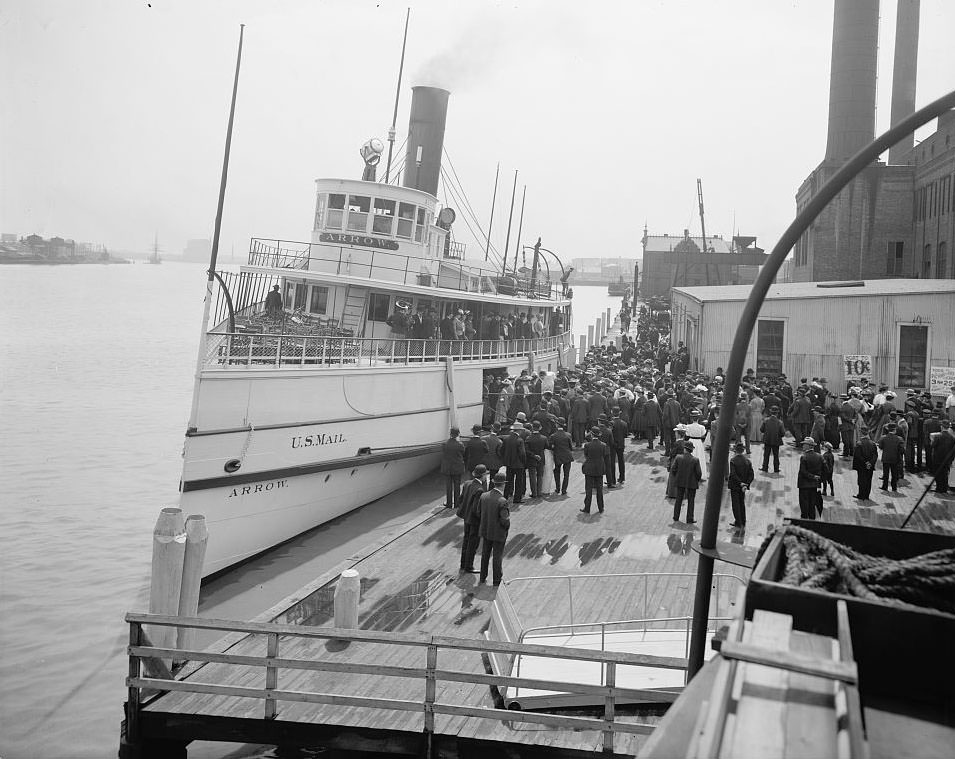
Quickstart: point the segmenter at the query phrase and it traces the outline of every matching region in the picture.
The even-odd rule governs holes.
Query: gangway
[[[485,634],[488,640],[574,648],[608,652],[635,653],[684,659],[688,657],[692,618],[690,614],[679,616],[653,616],[648,613],[651,582],[695,580],[695,573],[618,573],[614,574],[563,575],[513,578],[501,584],[491,608],[491,622]],[[504,678],[524,678],[590,685],[608,685],[606,669],[599,661],[573,661],[542,656],[491,654],[490,659],[493,673]],[[687,671],[649,666],[617,666],[613,685],[642,692],[643,697],[617,701],[621,704],[642,705],[673,703],[687,682]],[[625,582],[628,594],[643,598],[635,617],[629,618],[626,607],[612,618],[578,620],[575,615],[574,587],[582,580],[601,580],[608,594],[614,593],[613,582]],[[511,686],[503,678],[498,688],[507,709],[542,710],[572,707],[602,706],[600,696]],[[566,603],[556,606],[569,612],[569,619],[552,624],[529,624],[515,602],[515,596],[553,598],[555,582],[566,585]],[[732,574],[716,574],[713,579],[714,613],[709,619],[708,630],[715,632],[720,623],[733,619],[727,604],[725,614],[720,611],[721,597],[730,584],[745,587],[744,579]]]

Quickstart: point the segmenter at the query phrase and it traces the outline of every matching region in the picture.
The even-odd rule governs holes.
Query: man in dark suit
[[[804,452],[801,458],[797,478],[797,483],[800,512],[801,519],[816,519],[816,513],[817,497],[823,474],[823,460],[821,455],[815,451],[815,441],[810,437],[805,437],[802,442]]]
[[[872,479],[878,458],[878,449],[876,445],[871,439],[867,428],[863,428],[859,434],[859,440],[855,442],[853,453],[853,468],[857,473],[857,485],[858,491],[854,497],[861,500],[868,500],[871,490]]]
[[[566,431],[563,424],[558,422],[556,431],[549,437],[548,442],[553,454],[554,462],[554,474],[555,488],[554,493],[567,494],[567,488],[569,479],[570,467],[573,462],[573,441],[571,437]]]
[[[488,451],[488,447],[487,443],[481,435],[481,426],[476,424],[472,426],[472,436],[468,439],[464,445],[465,449],[464,456],[465,471],[470,472],[479,464],[484,464]]]
[[[460,503],[456,514],[463,520],[464,526],[459,571],[463,573],[477,573],[473,565],[476,552],[480,539],[480,498],[486,491],[487,467],[479,463],[472,471],[472,478],[462,488]]]
[[[513,495],[513,502],[517,504],[521,503],[525,492],[526,482],[525,472],[526,464],[526,451],[523,438],[517,431],[511,430],[507,436],[503,438],[502,455],[502,462],[506,470],[506,485],[504,491],[504,495],[509,498]]]
[[[897,492],[900,466],[904,453],[904,440],[896,434],[897,428],[894,423],[889,423],[884,426],[884,433],[879,441],[878,446],[882,451],[882,462],[883,468],[882,483],[880,490],[887,491],[890,483],[893,492]]]
[[[746,522],[745,494],[751,485],[755,477],[752,465],[749,459],[744,454],[746,446],[742,443],[736,443],[734,447],[735,454],[729,463],[728,486],[730,492],[734,519],[732,526],[745,530]]]
[[[585,476],[585,498],[584,507],[579,511],[589,514],[591,508],[592,498],[595,491],[599,513],[603,513],[604,509],[602,479],[605,473],[605,458],[607,446],[600,440],[601,430],[596,426],[591,429],[588,441],[584,446],[584,453],[585,459],[582,466],[582,471]]]
[[[586,398],[582,395],[578,395],[574,398],[570,412],[570,422],[574,446],[580,448],[584,443],[586,434],[589,411]]]
[[[809,436],[813,419],[812,408],[812,404],[805,391],[800,389],[792,405],[791,414],[794,435],[797,440],[803,440]]]
[[[491,432],[484,438],[488,451],[483,462],[487,468],[490,476],[493,477],[503,464],[501,457],[502,453],[503,442],[499,434],[501,430],[501,424],[495,421],[491,426]]]
[[[648,439],[648,449],[653,451],[655,439],[662,426],[662,415],[660,407],[653,393],[648,393],[646,402],[644,406],[644,422],[647,429]]]
[[[493,479],[493,488],[481,496],[479,503],[480,512],[479,535],[483,542],[479,583],[486,583],[489,567],[493,555],[493,585],[499,586],[503,578],[502,560],[510,523],[510,514],[507,500],[502,491],[508,476],[499,472]]]
[[[930,476],[934,475],[936,470],[932,442],[934,439],[933,434],[941,431],[940,416],[939,412],[926,409],[923,412],[923,448],[925,452],[926,469]]]
[[[672,455],[672,448],[675,441],[675,436],[674,429],[681,422],[682,408],[675,396],[671,395],[667,395],[665,400],[661,409],[661,436],[665,449],[665,453],[668,457]]]
[[[940,432],[934,433],[931,443],[934,464],[936,468],[934,472],[936,485],[935,492],[940,493],[950,493],[949,482],[949,477],[955,450],[955,435],[951,427],[951,422],[947,419],[941,419],[940,424]]]
[[[670,470],[673,474],[677,493],[674,505],[673,522],[679,521],[684,498],[687,500],[687,516],[686,523],[691,524],[695,523],[694,515],[695,495],[702,477],[702,471],[699,459],[691,453],[694,449],[692,443],[686,441],[684,445],[684,452],[674,457]]]
[[[765,419],[761,427],[763,438],[763,459],[760,471],[768,472],[769,457],[772,453],[775,473],[779,473],[780,469],[779,451],[784,439],[785,429],[783,422],[779,419],[780,409],[777,405],[770,408],[770,416]]]
[[[617,407],[612,410],[612,417],[610,425],[612,437],[612,452],[617,468],[617,480],[622,486],[625,481],[625,454],[626,442],[628,437],[629,425],[624,419],[620,408]]]
[[[464,446],[458,439],[460,432],[458,428],[452,427],[450,431],[450,438],[442,443],[440,471],[446,478],[446,495],[445,508],[459,507],[461,476],[465,471],[464,454],[465,450]]]
[[[531,497],[536,498],[542,495],[543,480],[545,460],[545,452],[547,445],[547,438],[542,434],[540,422],[534,420],[531,424],[531,432],[525,441],[527,477],[530,483]]]
[[[600,431],[600,438],[605,446],[605,467],[606,487],[608,490],[616,486],[613,447],[613,442],[612,431],[606,414],[601,414],[598,420],[598,424]]]

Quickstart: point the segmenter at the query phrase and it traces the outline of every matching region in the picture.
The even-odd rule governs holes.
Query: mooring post
[[[579,335],[579,353],[576,361],[573,362],[574,364],[583,362],[587,349],[587,338],[583,335]]]
[[[603,322],[602,316],[598,316],[596,322],[595,330],[596,342],[599,345],[604,337]]]
[[[182,579],[178,612],[179,617],[197,617],[203,564],[209,535],[203,515],[194,514],[187,518],[185,524],[185,544]],[[177,648],[181,650],[191,650],[196,644],[199,632],[195,628],[179,627],[177,637]]]
[[[358,608],[360,597],[360,580],[359,571],[352,569],[346,569],[341,574],[337,583],[334,595],[334,624],[336,628],[349,629],[354,629],[358,627]]]
[[[181,590],[186,537],[182,510],[178,508],[168,507],[162,509],[156,523],[153,534],[153,544],[149,606],[149,612],[153,614],[174,616],[178,614]],[[151,626],[149,634],[154,646],[161,648],[175,648],[177,640],[177,628],[167,626]],[[172,659],[163,659],[166,668],[172,667]]]
[[[587,342],[587,349],[593,346],[595,342],[595,325],[588,325]],[[585,349],[580,357],[580,361],[583,362],[586,351]]]

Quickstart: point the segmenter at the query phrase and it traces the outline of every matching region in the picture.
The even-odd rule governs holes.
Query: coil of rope
[[[824,590],[897,605],[913,605],[955,614],[955,549],[944,549],[904,559],[891,559],[862,553],[810,530],[794,525],[784,525],[768,535],[757,556],[757,564],[773,536],[781,533],[785,554],[785,564],[780,582],[803,588]]]

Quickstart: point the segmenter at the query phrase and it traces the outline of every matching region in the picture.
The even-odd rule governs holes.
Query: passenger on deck
[[[283,301],[279,289],[279,285],[273,285],[272,291],[267,294],[265,301],[265,309],[266,315],[274,318],[281,315],[283,308]]]

